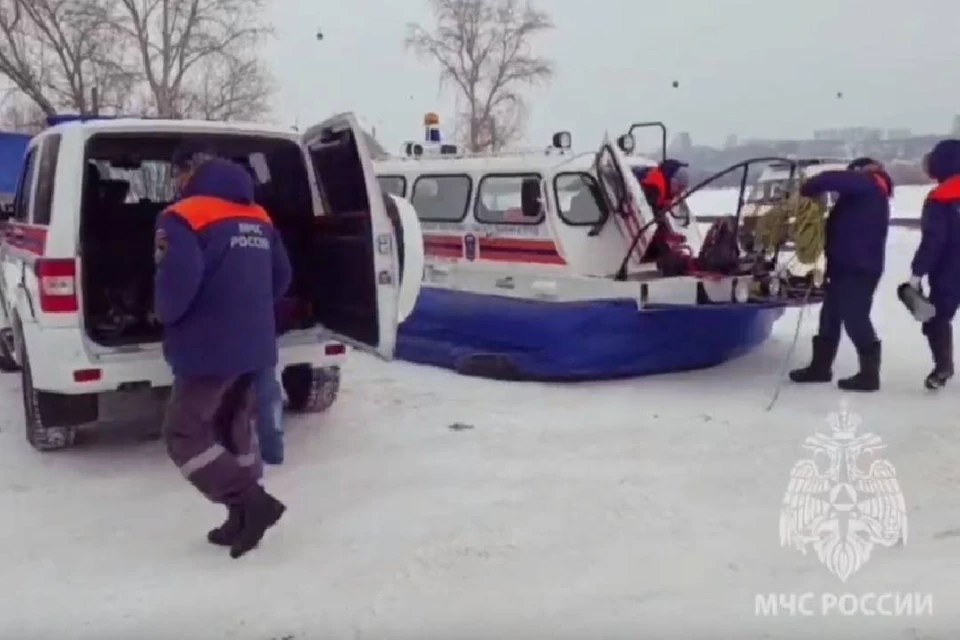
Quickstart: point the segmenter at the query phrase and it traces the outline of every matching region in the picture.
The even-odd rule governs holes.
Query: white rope
[[[778,400],[783,387],[788,377],[792,359],[798,343],[802,325],[806,310],[809,298],[814,288],[814,278],[811,278],[811,283],[806,292],[799,310],[797,321],[791,344],[789,348],[775,388],[771,398],[765,410],[768,412],[772,410]]]

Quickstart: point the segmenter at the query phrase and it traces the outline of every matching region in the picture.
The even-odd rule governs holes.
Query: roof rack
[[[83,114],[59,114],[57,115],[47,116],[46,121],[48,127],[53,127],[62,124],[73,122],[81,122],[103,120],[111,120],[120,118],[129,119],[129,116],[110,116]]]
[[[391,159],[398,159],[414,161],[430,160],[471,159],[476,159],[506,157],[531,156],[531,155],[564,157],[574,155],[574,151],[567,149],[560,149],[549,146],[545,148],[540,147],[495,151],[485,151],[473,152],[460,150],[456,153],[444,154],[425,154],[421,156],[391,156]]]

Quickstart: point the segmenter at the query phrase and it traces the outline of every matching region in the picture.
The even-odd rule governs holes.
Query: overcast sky
[[[632,120],[665,120],[672,132],[689,131],[695,142],[720,144],[730,132],[744,137],[806,137],[816,128],[855,125],[909,128],[919,133],[947,132],[953,114],[960,111],[960,4],[953,0],[800,0],[539,0],[539,6],[550,11],[558,28],[535,43],[535,51],[556,61],[557,75],[549,89],[529,93],[532,114],[527,137],[532,144],[547,142],[552,131],[571,130],[576,148],[598,143],[605,130],[619,134]],[[426,0],[275,0],[272,18],[278,34],[267,53],[282,86],[276,101],[277,119],[309,125],[336,111],[351,110],[366,118],[390,151],[398,150],[402,141],[420,137],[423,112],[453,113],[452,94],[438,90],[437,68],[402,49],[407,22],[431,23]],[[318,27],[325,34],[322,42],[315,39]]]

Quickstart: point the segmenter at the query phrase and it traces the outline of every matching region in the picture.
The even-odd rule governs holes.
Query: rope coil
[[[754,234],[756,245],[766,253],[772,253],[789,241],[793,242],[796,261],[803,265],[814,266],[824,253],[825,243],[825,220],[827,213],[827,206],[821,200],[800,196],[800,187],[804,178],[802,174],[800,178],[792,181],[791,187],[783,198],[757,219]]]

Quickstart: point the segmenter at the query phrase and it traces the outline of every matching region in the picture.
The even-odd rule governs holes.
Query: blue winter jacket
[[[911,264],[912,275],[919,277],[927,276],[930,289],[930,298],[941,314],[952,315],[960,301],[960,140],[944,140],[937,144],[927,158],[927,171],[939,184],[928,195],[923,206],[921,216],[921,241]]]
[[[881,171],[833,170],[821,173],[809,179],[801,186],[801,195],[814,198],[833,192],[837,194],[837,200],[828,215],[825,225],[825,252],[827,273],[834,276],[850,273],[880,277],[884,271],[886,246],[890,220],[890,199],[893,193],[893,182],[889,175]]]
[[[188,377],[211,376],[225,377],[258,371],[276,365],[278,356],[274,313],[275,301],[285,293],[291,281],[291,269],[287,253],[266,212],[254,203],[252,178],[240,165],[221,159],[212,159],[199,166],[178,201],[160,214],[156,226],[155,312],[164,326],[164,354],[175,375]]]

